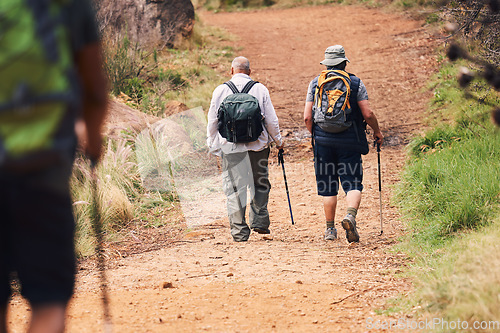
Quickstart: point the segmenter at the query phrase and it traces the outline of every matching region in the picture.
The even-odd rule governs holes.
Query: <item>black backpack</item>
[[[264,129],[262,125],[263,118],[257,98],[248,93],[253,86],[259,82],[251,80],[246,84],[241,92],[237,89],[233,82],[229,81],[224,83],[232,90],[233,94],[227,96],[220,105],[218,111],[218,130],[221,136],[230,142],[237,143],[243,143],[256,141]]]

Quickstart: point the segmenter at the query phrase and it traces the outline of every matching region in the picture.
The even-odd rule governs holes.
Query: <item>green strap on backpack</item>
[[[0,0],[0,166],[5,160],[22,158],[30,154],[52,149],[55,144],[55,136],[70,105],[75,99],[74,86],[70,74],[73,69],[73,59],[67,29],[63,23],[62,12],[64,1],[48,0]]]

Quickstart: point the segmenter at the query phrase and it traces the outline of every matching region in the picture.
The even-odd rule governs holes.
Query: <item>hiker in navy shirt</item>
[[[337,129],[329,127],[322,110],[323,106],[322,101],[317,99],[319,89],[318,84],[321,76],[316,77],[309,84],[304,112],[305,125],[313,137],[317,190],[319,195],[323,197],[323,201],[326,223],[325,240],[337,240],[337,231],[334,224],[339,186],[339,179],[345,193],[348,208],[346,214],[341,223],[346,232],[347,242],[359,242],[359,235],[356,228],[356,215],[361,201],[362,181],[362,162],[361,155],[367,154],[369,150],[365,132],[366,123],[373,129],[373,139],[380,145],[383,141],[383,135],[380,130],[377,119],[369,104],[365,86],[361,80],[352,74],[345,72],[345,68],[348,61],[342,45],[335,45],[327,48],[325,52],[325,58],[321,63],[334,73],[322,72],[325,77],[337,74],[349,83],[350,97],[346,101],[350,107],[350,114],[345,117],[345,128]]]

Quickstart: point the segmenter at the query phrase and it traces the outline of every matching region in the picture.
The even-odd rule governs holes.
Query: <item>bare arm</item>
[[[382,144],[383,140],[383,135],[380,130],[377,118],[376,117],[369,104],[368,100],[361,100],[363,101],[358,101],[358,104],[361,110],[363,116],[368,125],[374,130],[373,138],[377,143]]]
[[[86,126],[87,138],[85,149],[88,156],[93,160],[97,160],[101,157],[102,151],[102,136],[101,132],[105,117],[107,108],[108,97],[107,80],[103,68],[102,51],[100,43],[94,43],[84,47],[76,54],[75,58],[82,88],[83,118]]]
[[[304,114],[304,120],[306,127],[311,134],[312,134],[313,119],[312,112],[313,102],[311,101],[305,103]]]

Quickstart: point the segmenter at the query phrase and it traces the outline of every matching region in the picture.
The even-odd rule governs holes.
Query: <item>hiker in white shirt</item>
[[[251,230],[263,234],[269,234],[270,219],[267,208],[269,193],[271,187],[268,177],[268,159],[270,151],[270,143],[275,142],[278,149],[282,149],[283,143],[280,133],[278,119],[270,98],[268,89],[262,83],[255,83],[248,93],[257,98],[262,116],[263,130],[255,141],[238,143],[229,142],[218,132],[218,114],[219,106],[225,98],[233,93],[230,87],[226,84],[222,84],[214,90],[208,114],[207,137],[207,144],[211,153],[222,157],[223,175],[223,186],[227,199],[227,207],[232,236],[235,241],[247,241]],[[246,84],[251,81],[250,75],[251,71],[248,59],[244,57],[237,57],[232,61],[231,72],[232,76],[231,81],[241,93]],[[245,215],[247,199],[247,189],[250,189],[251,197],[249,216],[249,227],[246,222]]]

